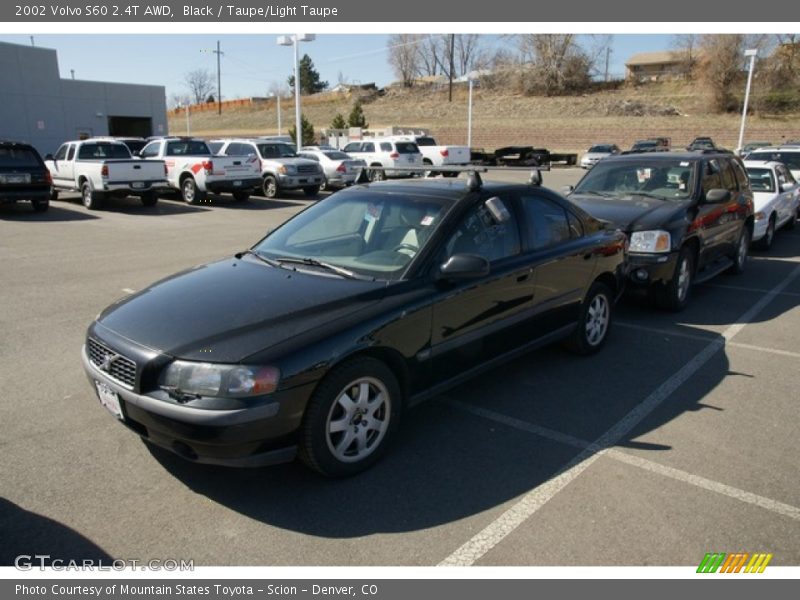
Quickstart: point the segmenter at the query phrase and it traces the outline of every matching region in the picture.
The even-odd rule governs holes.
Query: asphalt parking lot
[[[780,232],[770,253],[753,252],[743,276],[722,276],[695,288],[691,305],[679,315],[660,312],[633,298],[620,303],[609,343],[599,355],[580,359],[554,346],[531,353],[408,412],[391,453],[370,471],[348,480],[326,481],[297,464],[253,470],[237,470],[195,465],[146,445],[102,409],[82,372],[79,354],[86,327],[100,310],[117,299],[175,271],[243,250],[311,201],[300,195],[270,201],[256,196],[243,206],[221,196],[195,208],[170,199],[146,209],[133,198],[90,213],[75,200],[53,202],[48,213],[34,214],[27,205],[0,207],[0,445],[4,457],[0,464],[0,564],[10,565],[18,554],[48,554],[54,558],[191,559],[201,565],[698,565],[706,552],[773,552],[772,565],[800,565],[800,462],[798,458],[798,369],[800,358],[800,233]],[[580,178],[578,168],[545,173],[545,185],[557,189]]]

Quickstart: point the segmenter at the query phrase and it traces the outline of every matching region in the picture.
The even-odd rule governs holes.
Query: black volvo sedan
[[[483,184],[474,172],[468,179],[432,179],[359,185],[339,192],[301,212],[252,247],[232,257],[178,273],[108,307],[89,328],[82,356],[86,373],[102,404],[128,427],[148,441],[192,461],[233,466],[258,466],[300,459],[326,476],[345,476],[365,469],[380,457],[397,428],[402,410],[520,353],[560,339],[580,355],[599,351],[610,329],[612,305],[621,292],[625,276],[626,239],[556,193],[535,185]]]

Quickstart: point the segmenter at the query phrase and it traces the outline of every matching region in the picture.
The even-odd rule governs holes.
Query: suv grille
[[[307,165],[297,165],[297,173],[310,174],[314,174],[318,173],[316,165]]]
[[[112,379],[118,383],[128,388],[133,389],[135,383],[136,369],[136,363],[130,359],[118,354],[90,337],[87,341],[87,349],[90,360],[97,367],[104,372]]]

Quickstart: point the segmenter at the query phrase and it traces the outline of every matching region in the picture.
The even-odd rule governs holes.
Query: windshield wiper
[[[298,257],[279,257],[274,260],[281,264],[286,263],[299,264],[322,268],[328,270],[348,279],[352,279],[374,281],[374,278],[361,275],[343,267],[320,261],[318,259],[307,257],[302,258]]]
[[[668,199],[663,196],[643,191],[634,191],[629,193],[629,195],[634,196],[641,196],[660,200],[664,200]]]
[[[573,191],[573,194],[582,194],[595,195],[603,197],[612,197],[617,195],[616,192],[601,191],[591,190],[577,190],[577,189]]]
[[[274,267],[280,267],[280,263],[272,259],[266,257],[250,249],[248,249],[241,252],[234,254],[235,258],[240,259],[245,255],[251,255],[255,257],[261,261]]]

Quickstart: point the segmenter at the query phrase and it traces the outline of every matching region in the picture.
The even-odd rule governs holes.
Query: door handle
[[[516,280],[519,284],[520,283],[527,281],[530,275],[530,273],[526,273],[521,275],[517,276]]]

